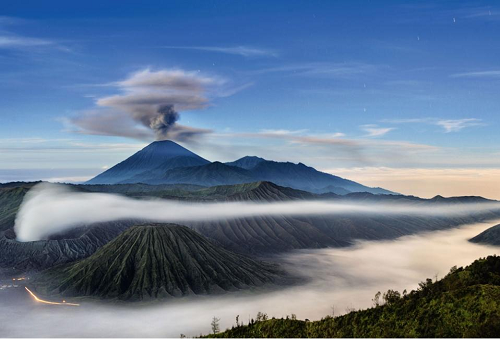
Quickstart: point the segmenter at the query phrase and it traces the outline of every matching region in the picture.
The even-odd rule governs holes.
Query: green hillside
[[[466,268],[454,268],[442,279],[436,282],[429,279],[419,284],[419,289],[402,295],[395,291],[387,291],[381,299],[382,305],[336,317],[327,317],[321,320],[309,322],[291,318],[265,320],[266,316],[259,316],[259,321],[252,320],[249,325],[235,327],[209,337],[498,337],[500,330],[500,256],[490,256],[484,259],[477,260]]]
[[[42,273],[36,280],[37,287],[46,293],[60,293],[65,296],[88,296],[108,299],[137,300],[153,298],[178,297],[195,294],[214,294],[282,282],[284,274],[275,265],[261,262],[238,255],[217,247],[202,236],[186,227],[170,224],[152,224],[147,226],[134,226],[87,258],[69,265],[56,267]]]
[[[14,226],[15,217],[25,195],[34,184],[32,183],[19,183],[16,185],[0,185],[0,232],[4,231]]]

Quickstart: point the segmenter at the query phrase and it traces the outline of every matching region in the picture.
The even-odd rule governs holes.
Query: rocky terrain
[[[149,225],[132,227],[89,257],[74,263],[53,268],[44,272],[36,279],[39,290],[49,293],[59,293],[65,296],[85,296],[109,299],[134,300],[175,297],[203,294],[215,294],[271,284],[283,283],[286,279],[276,265],[257,261],[225,250],[215,245],[202,236],[186,227],[170,224],[151,224]]]

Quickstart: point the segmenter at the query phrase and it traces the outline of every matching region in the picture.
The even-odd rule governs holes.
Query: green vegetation
[[[366,310],[354,311],[342,316],[335,317],[327,316],[321,320],[312,322],[297,320],[292,316],[285,319],[267,319],[261,316],[244,326],[240,324],[224,332],[210,335],[209,337],[497,337],[500,332],[500,256],[490,256],[484,259],[477,260],[466,268],[452,268],[449,274],[439,281],[434,282],[430,279],[420,283],[416,291],[400,294],[399,292],[390,290],[382,295],[382,301],[379,294],[374,299],[374,307]]]
[[[5,231],[10,228],[14,226],[15,216],[27,191],[34,185],[30,183],[25,184],[19,184],[18,186],[0,185],[0,232]]]
[[[276,283],[285,283],[289,280],[277,265],[257,261],[225,250],[213,244],[202,236],[186,227],[170,224],[150,224],[146,226],[134,226],[129,229],[85,259],[68,265],[55,267],[41,273],[34,283],[37,289],[45,294],[60,293],[65,296],[85,296],[109,299],[138,300],[157,298],[178,297],[195,294],[213,294]]]

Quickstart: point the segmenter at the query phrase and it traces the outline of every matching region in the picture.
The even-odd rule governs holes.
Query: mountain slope
[[[379,188],[371,188],[349,180],[318,171],[301,163],[281,162],[270,161],[254,156],[247,156],[232,162],[223,164],[219,162],[211,163],[172,141],[157,141],[87,182],[86,184],[114,184],[143,183],[152,185],[167,184],[192,184],[204,186],[230,185],[260,181],[269,181],[284,186],[316,193],[327,193],[346,194],[352,192],[368,192],[376,194],[391,194],[392,192]]]
[[[246,156],[232,162],[226,162],[225,164],[230,166],[237,167],[249,170],[253,168],[260,163],[266,161],[268,161],[264,159],[259,157],[253,156]]]
[[[210,162],[172,141],[166,140],[164,141],[157,141],[152,143],[140,151],[87,182],[87,184],[112,184],[127,180],[141,173],[155,170],[157,168],[169,169],[173,168],[207,164]]]
[[[419,284],[419,289],[403,296],[392,292],[385,305],[359,311],[354,311],[343,316],[333,317],[328,316],[321,320],[309,322],[292,319],[275,319],[253,322],[246,326],[238,326],[224,332],[209,337],[318,337],[396,337],[497,337],[500,330],[500,257],[492,256],[476,261],[466,268],[455,268],[440,281],[433,282],[431,278]]]
[[[421,232],[447,229],[469,223],[500,218],[499,210],[492,210],[468,215],[441,217],[426,217],[415,215],[391,215],[387,216],[363,214],[343,214],[312,216],[303,215],[291,216],[259,216],[215,221],[189,222],[185,223],[203,235],[213,240],[226,249],[242,254],[260,256],[297,249],[348,246],[356,240],[378,240],[391,239]],[[263,203],[284,201],[327,200],[350,202],[384,203],[396,205],[401,203],[419,206],[430,206],[450,204],[490,202],[484,199],[465,197],[459,198],[422,199],[415,197],[396,195],[376,195],[368,193],[352,193],[342,196],[332,194],[320,195],[281,186],[268,182],[244,183],[243,184],[202,188],[198,186],[172,185],[152,186],[141,184],[115,185],[72,185],[76,190],[83,191],[117,193],[136,198],[151,197],[188,201],[247,201]],[[84,258],[92,254],[98,248],[114,238],[132,222],[104,223],[98,227],[105,233],[97,237],[92,236],[97,230],[92,227],[86,228],[84,234],[60,235],[52,240],[22,243],[16,241],[12,230],[7,229],[7,234],[0,233],[0,267],[16,267],[36,270],[50,267],[56,264],[65,263]],[[8,197],[12,197],[15,202],[8,206],[5,215],[0,212],[0,219],[4,218],[8,220],[5,227],[12,227],[14,222],[14,214],[21,202],[22,194],[15,198],[17,190],[26,188],[34,184],[20,184],[6,186],[5,201],[9,201]],[[0,198],[3,191],[0,186]]]
[[[220,249],[198,234],[186,227],[171,224],[153,225],[132,227],[88,258],[68,266],[55,268],[43,273],[39,281],[47,281],[48,291],[61,293],[66,296],[92,296],[102,298],[117,298],[125,300],[138,300],[151,298],[178,297],[191,294],[211,294],[258,286],[279,281],[281,273],[276,266],[260,262]]]
[[[75,236],[57,237],[50,240],[43,240],[31,242],[18,242],[15,238],[14,231],[11,229],[0,235],[0,267],[9,267],[24,271],[33,270],[39,270],[85,258],[93,254],[96,250],[116,237],[134,223],[123,221],[97,224],[77,230],[73,233],[81,233]]]
[[[474,243],[478,243],[496,246],[500,246],[500,224],[489,228],[481,233],[474,237],[469,240],[470,241]]]
[[[205,186],[211,186],[246,183],[255,181],[247,170],[237,167],[229,166],[219,162],[214,162],[201,166],[190,167],[182,168],[178,168],[167,171],[162,175],[153,180],[144,180],[145,183],[150,184],[172,184],[176,183],[200,185]]]
[[[282,186],[290,187],[317,193],[325,193],[324,188],[331,186],[339,192],[341,188],[349,192],[369,192],[375,194],[391,194],[392,192],[378,188],[371,188],[360,184],[350,180],[344,179],[340,177],[318,171],[313,168],[300,163],[296,164],[288,162],[262,161],[255,166],[250,170],[254,178],[263,181],[270,181]]]
[[[269,181],[278,185],[317,193],[334,192],[345,194],[352,192],[369,192],[375,194],[389,194],[393,192],[378,188],[371,188],[349,180],[318,171],[301,163],[297,164],[269,161],[257,157],[258,161],[243,158],[235,162],[223,164],[219,162],[212,163],[200,166],[177,168],[165,171],[162,175],[149,176],[142,173],[136,176],[131,180],[126,180],[120,183],[126,183],[139,180],[144,183],[153,185],[162,184],[173,184],[177,183],[201,185],[205,186],[230,185],[260,181]]]

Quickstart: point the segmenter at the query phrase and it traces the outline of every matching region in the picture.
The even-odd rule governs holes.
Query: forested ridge
[[[373,307],[365,310],[354,311],[338,317],[327,316],[318,321],[297,320],[294,315],[280,319],[268,319],[267,315],[261,313],[247,325],[240,324],[220,333],[213,333],[207,337],[498,337],[500,330],[500,256],[491,256],[477,260],[469,266],[462,268],[453,267],[443,279],[436,281],[429,279],[419,283],[419,288],[408,293],[391,290],[384,293],[377,293],[373,300]]]

